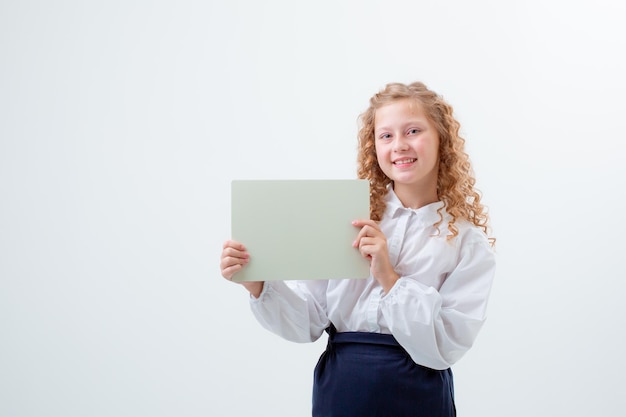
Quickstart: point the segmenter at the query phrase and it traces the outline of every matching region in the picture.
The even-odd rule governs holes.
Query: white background
[[[326,339],[303,345],[286,342],[260,328],[250,314],[245,290],[219,276],[220,244],[229,237],[230,180],[238,178],[355,178],[357,115],[367,107],[368,98],[388,82],[422,80],[454,105],[497,238],[498,270],[486,324],[473,349],[453,368],[460,416],[616,416],[623,410],[624,336],[624,185],[626,7],[623,2],[375,1],[77,1],[0,1],[0,416],[309,416],[312,372]],[[302,236],[306,236],[307,218],[302,218]]]

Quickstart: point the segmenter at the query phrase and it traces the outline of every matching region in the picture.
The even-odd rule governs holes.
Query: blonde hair
[[[371,98],[369,108],[359,116],[360,126],[358,137],[358,166],[357,173],[359,178],[370,180],[370,217],[379,222],[386,208],[384,197],[392,180],[383,173],[377,161],[374,136],[375,113],[380,107],[402,99],[411,99],[421,104],[426,115],[436,128],[439,138],[439,168],[437,180],[437,193],[451,219],[448,223],[449,240],[458,235],[458,229],[455,224],[458,219],[466,220],[482,229],[487,236],[489,235],[488,214],[486,208],[481,202],[481,194],[474,186],[476,182],[468,155],[464,150],[465,140],[459,135],[460,123],[453,117],[453,108],[441,96],[430,90],[422,82],[415,82],[407,85],[400,83],[391,83]],[[439,210],[440,220],[433,226],[438,227],[443,221],[442,206]],[[495,245],[495,238],[489,237],[490,245]]]

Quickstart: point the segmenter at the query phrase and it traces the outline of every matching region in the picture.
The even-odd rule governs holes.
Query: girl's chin
[[[392,178],[394,182],[401,184],[409,184],[414,183],[418,180],[415,176],[411,175],[394,175],[393,178]]]

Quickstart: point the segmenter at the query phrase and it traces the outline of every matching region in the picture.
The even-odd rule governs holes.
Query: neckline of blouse
[[[438,210],[445,205],[442,201],[433,202],[416,209],[403,206],[402,202],[398,198],[393,189],[390,188],[387,193],[385,200],[386,200],[387,210],[392,218],[396,217],[401,214],[404,214],[416,217],[423,222],[427,222],[433,224],[441,219]],[[445,220],[445,208],[442,213]]]

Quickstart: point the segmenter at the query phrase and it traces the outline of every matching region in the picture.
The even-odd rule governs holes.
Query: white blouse
[[[436,369],[446,369],[461,358],[472,345],[486,318],[486,308],[495,270],[495,255],[483,231],[466,221],[456,221],[459,235],[447,242],[449,216],[443,209],[444,221],[436,228],[432,226],[440,219],[437,211],[444,202],[433,203],[418,209],[405,208],[391,188],[385,197],[387,205],[380,226],[387,239],[390,258],[395,271],[401,276],[387,295],[372,276],[366,279],[294,281],[266,281],[262,292],[258,299],[251,297],[250,303],[253,313],[262,326],[288,340],[299,342],[311,342],[317,340],[332,321],[338,332],[356,331],[392,334],[417,364]]]

